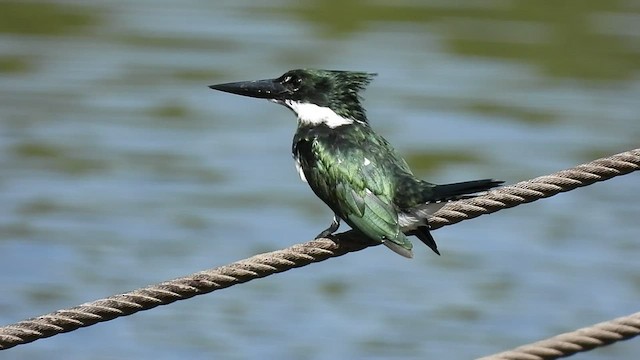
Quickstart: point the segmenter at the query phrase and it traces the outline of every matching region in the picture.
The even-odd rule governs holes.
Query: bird
[[[438,185],[418,178],[413,173],[407,163],[386,139],[373,130],[366,115],[361,94],[377,74],[357,71],[310,69],[297,69],[288,71],[279,77],[271,79],[225,83],[208,86],[213,90],[267,100],[285,106],[297,116],[297,128],[293,139],[292,153],[299,176],[332,211],[334,215],[330,225],[317,235],[315,239],[331,237],[338,229],[342,221],[346,222],[349,226],[377,244],[381,243],[398,254],[408,258],[413,258],[413,245],[407,236],[415,236],[440,256],[436,242],[430,232],[429,218],[448,202],[476,196],[504,182],[492,179],[485,179]]]

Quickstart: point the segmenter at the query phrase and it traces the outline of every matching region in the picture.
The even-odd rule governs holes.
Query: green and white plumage
[[[316,195],[334,211],[334,222],[318,236],[328,236],[337,230],[341,219],[372,240],[383,243],[398,254],[408,257],[412,257],[412,245],[406,236],[415,235],[439,255],[436,244],[429,232],[428,218],[448,201],[464,197],[498,186],[501,182],[489,179],[442,185],[436,185],[416,178],[405,161],[384,138],[371,129],[361,102],[360,93],[372,79],[373,74],[358,72],[302,69],[289,71],[277,79],[215,85],[211,88],[247,96],[265,98],[288,107],[298,116],[298,126],[293,140],[292,151],[301,178],[307,182]]]

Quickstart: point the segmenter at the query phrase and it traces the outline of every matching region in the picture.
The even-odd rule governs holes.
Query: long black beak
[[[272,99],[279,99],[286,91],[285,87],[275,79],[268,79],[266,80],[248,81],[218,84],[209,86],[212,89],[235,94],[240,95],[257,98]]]

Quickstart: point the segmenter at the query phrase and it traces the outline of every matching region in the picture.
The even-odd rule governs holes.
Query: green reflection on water
[[[482,313],[479,309],[469,306],[471,305],[453,304],[449,304],[438,310],[438,315],[449,320],[455,319],[464,322],[473,322],[481,320]]]
[[[188,107],[182,104],[174,102],[170,102],[165,104],[159,105],[150,109],[150,114],[155,117],[166,118],[171,118],[176,119],[185,118],[189,116],[190,112]]]
[[[535,0],[484,2],[465,1],[425,3],[418,5],[398,6],[383,2],[367,2],[360,0],[328,0],[330,1],[293,2],[285,8],[260,8],[255,10],[266,13],[291,15],[315,26],[321,36],[337,39],[363,31],[383,22],[387,29],[389,23],[430,26],[422,29],[425,35],[437,35],[449,49],[460,55],[499,58],[529,63],[551,77],[616,80],[627,79],[639,68],[640,55],[637,51],[637,38],[621,32],[623,27],[616,24],[614,15],[629,14],[631,5],[621,1],[575,0],[559,2],[543,2]],[[416,34],[421,30],[412,28]],[[408,28],[399,26],[399,31]],[[418,41],[416,48],[422,46]]]
[[[25,297],[34,304],[49,304],[57,302],[68,299],[69,289],[47,286],[37,286],[24,290]]]
[[[159,37],[134,34],[128,34],[117,37],[116,40],[126,44],[138,47],[161,48],[169,48],[187,50],[193,50],[230,51],[234,50],[238,47],[236,43],[226,39],[222,39],[210,38],[206,39],[181,37],[175,36],[157,36]]]
[[[502,301],[506,301],[509,296],[514,295],[517,291],[517,282],[509,276],[501,273],[497,278],[491,278],[475,284],[474,288],[477,298],[493,302]]]
[[[14,239],[27,238],[33,237],[38,231],[29,223],[25,221],[20,220],[20,221],[10,223],[0,226],[0,242],[5,241],[13,241]]]
[[[335,300],[335,299],[343,297],[349,289],[349,284],[342,280],[324,280],[318,285],[321,293],[327,297],[327,298]]]
[[[65,207],[58,203],[54,199],[44,198],[38,198],[33,200],[27,201],[20,205],[17,212],[23,215],[31,216],[30,215],[38,216],[50,214],[58,212],[65,210]]]
[[[223,173],[209,167],[203,166],[194,159],[188,156],[166,152],[131,152],[123,153],[123,158],[128,166],[150,174],[157,179],[189,179],[195,181],[206,183],[216,183],[224,181],[226,178]]]
[[[15,156],[23,159],[23,161],[29,161],[36,167],[51,170],[70,175],[80,175],[104,171],[110,166],[103,160],[80,157],[83,152],[79,150],[52,144],[29,142],[24,142],[13,146],[12,151]]]
[[[0,74],[5,73],[26,73],[33,69],[33,65],[26,56],[0,56]]]
[[[15,146],[13,150],[15,155],[22,157],[33,158],[53,158],[62,156],[63,152],[62,148],[49,144],[25,142]]]
[[[175,219],[176,225],[184,229],[195,230],[205,230],[209,228],[209,223],[208,219],[207,219],[202,216],[194,214],[179,214]]]
[[[167,84],[174,85],[178,82],[183,82],[194,83],[202,89],[206,88],[206,84],[222,77],[222,73],[216,70],[190,67],[188,68],[178,68],[171,66],[148,64],[128,64],[118,76],[103,81],[102,84],[121,86],[134,86],[142,88],[148,88],[149,86]]]
[[[456,151],[432,151],[428,152],[410,152],[404,157],[414,172],[418,175],[422,173],[430,173],[448,166],[459,164],[472,163],[479,163],[482,159],[470,152]]]
[[[476,113],[488,116],[494,118],[498,118],[502,117],[511,120],[515,119],[526,123],[535,124],[548,124],[553,123],[556,118],[553,114],[534,108],[526,108],[510,106],[493,102],[474,102],[465,105],[466,108]]]
[[[29,35],[60,35],[73,32],[78,32],[91,25],[94,25],[99,21],[95,11],[85,7],[48,3],[27,2],[20,1],[18,2],[4,2],[0,4],[0,33],[24,34]]]
[[[452,35],[449,43],[453,50],[460,54],[504,58],[534,63],[548,75],[556,77],[571,77],[589,79],[624,79],[636,70],[640,61],[640,55],[633,51],[633,41],[622,36],[604,33],[603,29],[614,25],[605,20],[598,26],[598,19],[603,15],[626,12],[622,1],[584,1],[578,0],[558,2],[545,2],[529,0],[513,2],[508,6],[478,17],[488,22],[472,24],[472,26],[448,27]],[[501,23],[509,26],[500,27]]]

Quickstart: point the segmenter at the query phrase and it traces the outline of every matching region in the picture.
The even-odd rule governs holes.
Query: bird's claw
[[[332,235],[333,235],[334,232],[338,230],[340,223],[340,219],[336,216],[335,215],[330,226],[315,237],[315,239],[326,238],[327,238]]]

